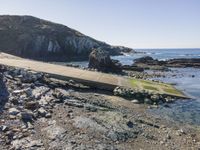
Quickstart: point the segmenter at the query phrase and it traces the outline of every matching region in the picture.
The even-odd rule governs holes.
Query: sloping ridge
[[[40,60],[44,60],[65,61],[74,58],[82,59],[86,59],[93,48],[103,47],[104,49],[108,51],[113,55],[118,55],[122,49],[129,49],[124,47],[114,47],[107,44],[94,39],[64,25],[59,24],[44,20],[35,17],[29,16],[20,16],[0,15],[0,50],[7,53],[26,58],[30,58]]]

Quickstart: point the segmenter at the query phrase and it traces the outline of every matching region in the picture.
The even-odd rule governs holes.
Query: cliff
[[[89,54],[93,48],[97,48],[100,47],[108,51],[112,55],[119,55],[123,51],[130,51],[131,49],[123,47],[115,47],[100,41],[98,41],[79,32],[66,26],[37,18],[30,16],[14,16],[4,15],[0,17],[0,51],[4,52],[18,56],[40,60],[46,60],[63,61],[75,58],[82,59],[87,59]]]

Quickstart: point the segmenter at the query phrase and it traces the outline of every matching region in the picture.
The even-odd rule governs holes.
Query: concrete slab
[[[10,55],[3,54],[5,55],[0,54],[0,64],[10,66],[21,68],[28,69],[38,72],[48,73],[51,76],[58,79],[65,80],[69,80],[71,79],[84,84],[98,88],[102,88],[106,90],[113,90],[115,87],[120,86],[132,88],[138,88],[142,90],[144,89],[146,90],[153,91],[156,93],[158,93],[170,95],[181,97],[186,97],[183,93],[179,91],[172,86],[167,84],[159,84],[156,82],[152,82],[143,80],[139,80],[110,74],[103,73],[84,70],[76,68],[53,64],[36,61],[21,58]]]

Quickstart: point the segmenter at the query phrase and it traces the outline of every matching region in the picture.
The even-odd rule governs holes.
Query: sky
[[[0,15],[10,14],[11,15],[30,15],[55,22],[60,23],[77,30],[84,34],[92,37],[98,40],[106,42],[113,45],[121,45],[133,48],[200,48],[200,0],[0,0]]]

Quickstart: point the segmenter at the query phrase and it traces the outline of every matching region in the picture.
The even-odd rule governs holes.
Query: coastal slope
[[[119,55],[123,51],[130,51],[131,49],[124,47],[112,46],[104,42],[99,41],[94,39],[79,32],[64,25],[59,24],[44,20],[31,16],[20,16],[0,15],[0,51],[4,52],[18,56],[40,60],[57,61],[64,61],[72,59],[87,59],[89,54],[93,48],[97,48],[100,47],[107,51],[112,55]]]

